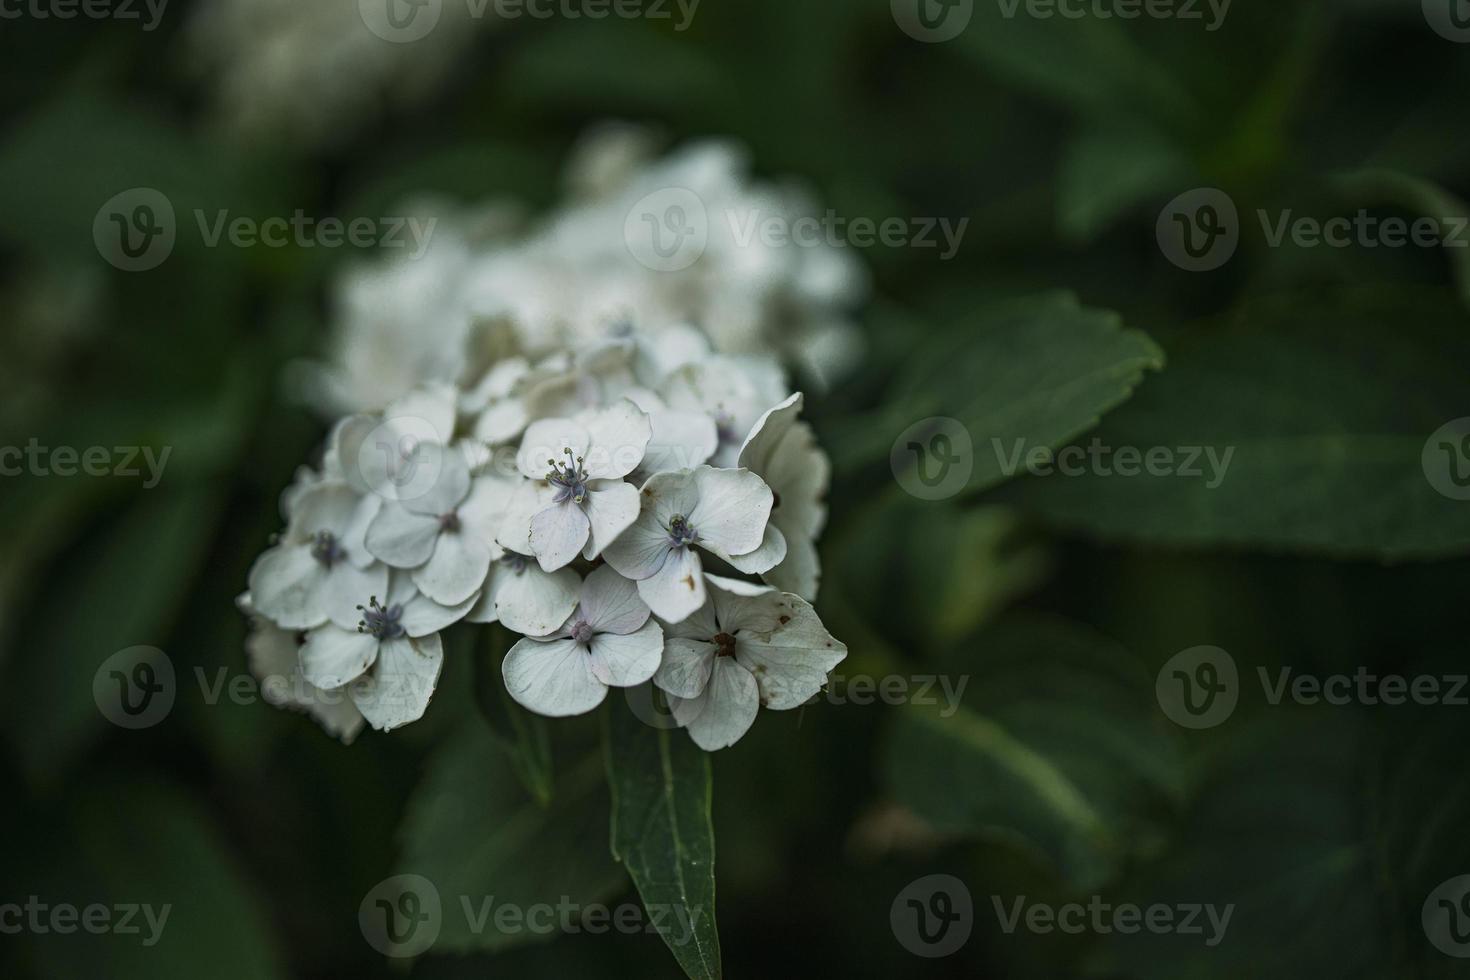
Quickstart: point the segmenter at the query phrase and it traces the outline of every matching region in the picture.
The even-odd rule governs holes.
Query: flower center
[[[461,522],[457,512],[451,512],[439,516],[439,523],[441,531],[451,533],[457,533],[461,528]]]
[[[400,638],[405,635],[405,629],[401,622],[402,606],[397,604],[386,608],[380,604],[375,596],[370,598],[370,607],[356,606],[363,614],[363,618],[358,625],[358,632],[372,635],[381,640]]]
[[[688,546],[698,540],[698,533],[689,523],[687,518],[683,515],[675,515],[670,521],[668,529],[671,542],[676,547]]]
[[[722,657],[733,657],[735,654],[736,640],[735,636],[729,633],[721,632],[714,637],[712,642],[717,646],[717,656]]]
[[[721,445],[739,445],[743,440],[743,436],[737,431],[735,417],[721,405],[712,415],[715,422],[719,441]]]
[[[525,572],[528,566],[526,557],[512,552],[505,555],[501,560],[502,564],[506,567],[514,574],[519,576]]]
[[[329,569],[336,563],[346,558],[346,553],[341,547],[335,535],[328,531],[320,531],[313,535],[310,553],[315,560],[325,567]]]
[[[574,626],[572,630],[572,637],[578,644],[585,645],[589,644],[594,635],[593,629],[587,622],[579,620]]]
[[[588,491],[586,485],[588,477],[584,467],[584,459],[574,455],[573,450],[567,447],[564,451],[567,458],[565,462],[558,462],[555,458],[547,460],[551,469],[546,478],[547,482],[556,489],[555,502],[559,504],[570,501],[579,504],[583,503]]]

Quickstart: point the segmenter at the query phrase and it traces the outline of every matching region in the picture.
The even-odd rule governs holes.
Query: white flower
[[[752,428],[766,411],[786,398],[788,393],[779,368],[760,359],[715,357],[699,363],[687,365],[673,372],[665,384],[663,393],[669,407],[675,410],[701,412],[715,420],[719,442],[710,462],[717,468],[736,467],[740,450]]]
[[[635,388],[625,396],[649,416],[651,436],[644,458],[631,478],[640,485],[656,474],[694,468],[709,461],[719,446],[720,440],[714,419],[700,411],[679,411],[668,408],[660,397],[651,391]]]
[[[657,475],[648,481],[641,492],[642,510],[637,520],[605,553],[607,562],[625,576],[636,581],[639,594],[661,619],[677,623],[700,608],[706,600],[702,563],[696,545],[746,573],[765,572],[785,555],[761,548],[773,503],[772,490],[756,475],[744,470],[714,469],[706,466],[690,471]]]
[[[649,680],[659,667],[664,635],[632,583],[618,575],[611,567],[604,565],[592,572],[583,583],[578,607],[555,635],[544,638],[526,638],[517,643],[506,656],[502,672],[508,691],[515,700],[532,711],[554,718],[588,713],[604,701],[609,687],[632,687]]]
[[[831,467],[827,457],[818,446],[812,428],[798,420],[804,402],[800,392],[765,414],[756,425],[739,456],[739,465],[760,476],[771,487],[775,498],[770,529],[785,538],[786,558],[761,576],[765,581],[783,591],[793,593],[812,603],[817,597],[821,572],[815,541],[826,523],[825,497],[830,483]]]
[[[517,459],[521,473],[532,480],[507,518],[503,541],[513,550],[529,550],[547,572],[564,567],[581,553],[589,560],[595,558],[639,516],[638,490],[622,480],[640,464],[652,433],[647,415],[626,399],[606,410],[571,419],[546,419],[529,426]]]
[[[533,558],[513,552],[508,552],[492,566],[486,587],[479,601],[465,618],[472,623],[500,623],[525,636],[546,636],[562,626],[578,604],[582,581],[574,570],[566,567],[553,572],[543,571]]]
[[[434,384],[414,391],[392,402],[381,415],[354,415],[343,420],[334,428],[328,452],[341,468],[344,478],[363,492],[388,500],[402,500],[431,492],[437,482],[456,428],[458,392],[448,384]]]
[[[237,604],[249,620],[250,628],[245,645],[249,669],[259,683],[262,698],[274,706],[303,711],[320,724],[323,729],[346,744],[350,744],[360,732],[365,722],[346,689],[322,690],[306,680],[301,671],[299,652],[305,637],[299,631],[284,630],[255,613],[249,592],[237,598]]]
[[[761,705],[774,711],[797,708],[822,690],[832,669],[847,656],[847,648],[826,631],[811,606],[799,597],[746,583],[709,576],[709,602],[682,623],[666,625],[664,661],[653,682],[669,695],[672,715],[702,749],[714,751],[734,744],[749,730]]]
[[[490,445],[499,445],[514,439],[523,432],[530,419],[530,413],[521,390],[532,369],[524,358],[515,357],[500,361],[489,370],[479,384],[462,399],[462,407],[470,414],[478,416],[474,432],[476,438]]]
[[[442,453],[438,478],[432,488],[424,494],[384,503],[366,532],[366,547],[375,556],[395,568],[412,569],[412,582],[429,598],[444,605],[456,605],[482,589],[492,562],[503,554],[495,539],[515,486],[491,475],[472,478],[463,454],[426,445],[424,451]]]
[[[288,528],[276,545],[257,558],[249,574],[249,587],[256,610],[285,629],[311,629],[329,621],[348,626],[357,620],[355,605],[364,594],[382,593],[387,587],[388,569],[374,560],[363,545],[365,500],[343,483],[323,482],[303,487],[284,498],[291,512]]]
[[[351,699],[368,723],[385,732],[421,718],[433,693],[442,667],[443,653],[439,631],[462,619],[478,598],[478,594],[454,607],[444,607],[419,594],[405,574],[395,573],[385,603],[371,596],[356,628],[348,630],[331,623],[310,632],[300,652],[302,673],[307,682],[324,689],[348,688]]]

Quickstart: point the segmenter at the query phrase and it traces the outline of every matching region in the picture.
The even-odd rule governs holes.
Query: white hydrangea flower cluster
[[[303,470],[281,499],[285,530],[252,567],[242,606],[257,623],[249,648],[253,669],[276,682],[275,703],[309,711],[329,731],[349,741],[366,725],[387,731],[423,717],[445,659],[440,633],[451,625],[499,623],[522,636],[505,657],[502,674],[509,694],[527,709],[552,718],[583,714],[603,703],[610,689],[652,684],[666,693],[675,720],[706,751],[731,746],[749,730],[760,709],[794,709],[819,693],[847,649],[824,628],[813,607],[822,577],[816,543],[825,523],[830,464],[801,415],[805,396],[791,390],[768,323],[754,327],[737,342],[687,318],[688,305],[608,304],[605,317],[580,302],[607,284],[604,276],[581,280],[572,240],[561,237],[560,306],[538,305],[510,287],[493,317],[505,329],[491,355],[475,367],[468,327],[444,376],[425,376],[374,411],[354,411],[333,427],[319,468]],[[511,264],[553,260],[559,253],[540,238],[532,249],[486,260]],[[726,289],[701,280],[689,291],[711,304]],[[663,291],[677,292],[682,273],[660,273]],[[434,324],[426,332],[442,345],[446,334]],[[360,376],[351,390],[370,390]]]
[[[537,224],[513,230],[514,207],[504,202],[466,211],[434,207],[438,220],[431,247],[422,258],[373,263],[353,271],[339,285],[331,357],[312,371],[307,397],[333,412],[376,410],[415,387],[434,381],[473,386],[491,363],[512,353],[538,359],[570,351],[587,352],[625,323],[645,329],[677,324],[692,325],[714,352],[730,355],[777,355],[816,390],[822,390],[855,365],[863,350],[851,315],[868,293],[866,270],[848,250],[829,242],[777,245],[756,231],[767,224],[787,224],[815,211],[804,193],[752,181],[746,155],[737,145],[720,141],[697,142],[658,159],[650,132],[629,125],[609,125],[591,132],[576,151],[566,179],[569,202]],[[658,208],[670,192],[698,202],[700,227],[706,239],[698,260],[673,272],[650,266],[628,244],[647,208]],[[689,355],[671,336],[647,350],[665,362]]]

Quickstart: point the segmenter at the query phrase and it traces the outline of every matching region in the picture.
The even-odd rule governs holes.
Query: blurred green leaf
[[[1159,846],[1171,810],[1183,795],[1183,777],[1179,750],[1154,701],[1154,679],[1131,653],[1084,629],[1049,620],[1007,620],[964,643],[945,667],[965,679],[964,704],[907,705],[898,716],[884,748],[881,763],[885,781],[900,802],[910,807],[942,833],[1011,841],[1044,858],[1078,889],[1092,890],[1115,878],[1129,857]]]
[[[399,834],[402,850],[397,872],[422,876],[433,883],[443,900],[444,923],[434,949],[451,952],[495,950],[551,938],[530,928],[502,931],[494,914],[495,907],[575,904],[582,907],[609,899],[624,885],[623,875],[607,856],[604,831],[607,800],[599,760],[592,754],[563,774],[553,804],[546,808],[527,798],[500,743],[481,723],[472,722],[434,753],[424,780],[411,797]],[[494,903],[482,920],[487,901]]]
[[[1104,538],[1187,546],[1247,546],[1383,559],[1440,557],[1470,552],[1470,508],[1436,490],[1426,470],[1425,445],[1439,428],[1465,415],[1463,364],[1470,360],[1470,336],[1463,314],[1443,291],[1385,292],[1382,287],[1251,301],[1224,323],[1178,335],[1170,346],[1171,369],[1108,419],[1094,439],[1103,450],[1167,448],[1181,471],[1193,451],[1195,474],[1122,476],[1085,465],[1076,477],[1057,472],[1012,483],[999,496],[1058,525]],[[1436,454],[1431,460],[1442,468],[1452,465]]]
[[[647,908],[669,911],[673,914],[653,917],[661,935],[681,967],[694,980],[722,977],[720,945],[715,916],[714,831],[711,815],[712,781],[709,756],[681,731],[648,725],[631,711],[613,706],[603,708],[606,722],[606,762],[613,800],[611,842],[614,856],[625,865]]]

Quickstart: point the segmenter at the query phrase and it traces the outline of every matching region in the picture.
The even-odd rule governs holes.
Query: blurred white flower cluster
[[[751,727],[760,709],[789,710],[816,696],[847,649],[826,631],[813,608],[821,576],[816,542],[825,522],[830,467],[787,380],[786,365],[821,368],[821,352],[850,346],[827,335],[852,331],[834,310],[858,276],[826,267],[844,263],[788,249],[752,258],[712,247],[689,270],[658,273],[631,262],[620,213],[658,186],[697,186],[705,200],[743,198],[730,151],[707,145],[642,170],[623,131],[574,169],[583,198],[523,241],[475,251],[462,233],[424,259],[356,280],[327,394],[351,412],[333,427],[320,468],[303,470],[281,499],[285,530],[253,567],[242,605],[258,625],[249,642],[253,668],[276,683],[276,702],[308,710],[330,731],[349,741],[365,724],[387,731],[423,716],[445,657],[439,633],[455,623],[500,624],[524,637],[505,656],[502,675],[510,696],[532,711],[554,718],[591,712],[615,689],[652,683],[666,694],[674,719],[707,751],[730,746]]]
[[[499,24],[495,17],[474,17],[468,3],[447,3],[435,8],[433,29],[410,41],[394,41],[390,18],[395,0],[359,4],[358,0],[204,0],[194,11],[184,35],[190,67],[209,79],[217,125],[243,138],[283,137],[291,144],[312,147],[331,146],[350,137],[380,111],[406,108],[432,95],[448,75],[458,56],[472,44],[478,31]]]

